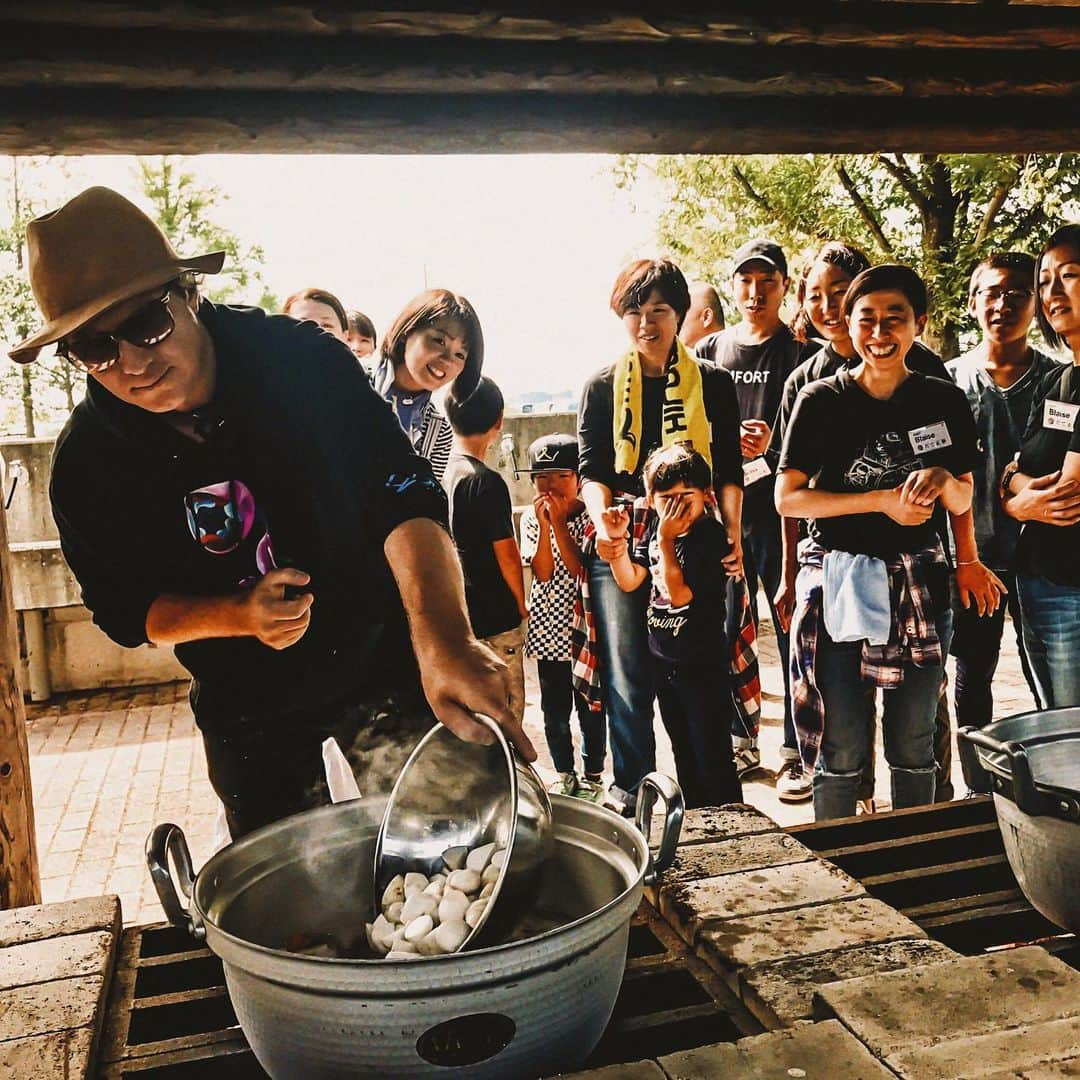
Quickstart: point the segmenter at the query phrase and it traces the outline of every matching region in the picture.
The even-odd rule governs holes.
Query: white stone
[[[502,871],[500,866],[490,865],[482,872],[482,882],[494,884],[498,879]]]
[[[421,892],[415,894],[406,901],[402,908],[400,915],[400,922],[407,925],[421,915],[426,915],[434,918],[438,910],[439,901],[425,893]]]
[[[489,864],[501,868],[505,861],[506,856],[506,852],[505,848],[500,848],[493,853]]]
[[[441,952],[445,954],[454,953],[458,951],[470,933],[470,928],[464,921],[444,922],[434,931],[434,935]]]
[[[402,911],[404,904],[400,901],[396,901],[385,909],[385,915],[388,921],[392,923],[400,923],[402,920]]]
[[[478,925],[481,918],[487,906],[487,899],[478,899],[469,905],[469,907],[465,914],[465,921],[469,927],[474,928]]]
[[[393,903],[399,902],[403,902],[405,898],[404,889],[404,877],[400,874],[393,877],[386,887],[382,896],[381,907],[384,913]]]
[[[465,866],[465,862],[468,854],[468,848],[464,846],[457,846],[446,849],[443,854],[443,862],[449,871],[456,871]]]
[[[464,915],[470,904],[470,898],[458,890],[447,887],[438,907],[438,914],[440,922],[463,920]]]
[[[483,883],[481,874],[475,870],[467,869],[460,869],[452,872],[449,876],[447,884],[451,887],[468,894],[478,892]]]
[[[466,858],[465,868],[482,873],[486,868],[495,849],[495,843],[488,843],[477,847],[470,851]]]
[[[414,919],[406,926],[404,934],[404,940],[408,942],[418,942],[429,934],[434,927],[434,922],[430,915],[423,914]]]
[[[423,891],[424,894],[434,897],[437,900],[441,899],[444,889],[444,881],[432,881]]]
[[[489,882],[483,886],[479,895],[479,899],[486,899],[493,894],[495,886],[495,882]]]

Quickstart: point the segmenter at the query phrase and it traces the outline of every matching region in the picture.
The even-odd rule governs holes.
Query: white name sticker
[[[763,455],[743,462],[742,466],[744,486],[748,486],[771,475],[772,471],[767,461]]]
[[[910,430],[908,436],[915,454],[927,453],[943,449],[953,445],[946,422],[942,421]]]
[[[1044,403],[1044,427],[1048,429],[1069,432],[1074,432],[1078,412],[1080,412],[1080,405],[1046,399]]]

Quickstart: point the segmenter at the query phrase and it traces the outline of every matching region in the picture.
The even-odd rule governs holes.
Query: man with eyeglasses
[[[955,606],[951,651],[957,662],[954,695],[957,726],[983,727],[993,720],[992,679],[998,663],[1006,606],[1014,623],[1024,675],[1032,683],[1021,641],[1022,616],[1016,590],[1013,560],[1021,525],[1005,514],[997,491],[1004,466],[1015,456],[1028,419],[1033,394],[1043,375],[1060,364],[1031,346],[1027,335],[1035,312],[1035,259],[1022,252],[993,253],[973,270],[969,290],[969,310],[978,323],[983,336],[977,348],[946,364],[950,375],[968,397],[976,422],[982,465],[974,471],[973,511],[978,561],[957,563],[957,589],[960,601]],[[967,573],[989,574],[1007,600],[992,613],[981,611],[968,595]],[[965,777],[970,788],[976,778]]]
[[[97,624],[121,646],[170,645],[193,677],[190,701],[205,742],[209,777],[223,803],[233,838],[323,800],[321,743],[332,736],[361,764],[400,759],[431,714],[466,740],[489,740],[472,713],[492,715],[530,760],[536,755],[509,707],[505,667],[470,632],[458,561],[447,531],[446,496],[344,344],[311,323],[211,303],[199,297],[195,274],[219,272],[224,253],[180,258],[151,219],[116,192],[95,187],[27,226],[30,281],[47,325],[11,350],[12,359],[28,363],[48,344],[88,374],[87,391],[56,442],[50,493],[64,553]],[[367,793],[393,782],[388,766],[364,784]]]

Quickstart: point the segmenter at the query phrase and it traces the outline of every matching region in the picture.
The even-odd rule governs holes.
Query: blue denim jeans
[[[823,740],[813,783],[815,820],[854,816],[861,773],[874,752],[871,730],[867,726],[867,691],[860,673],[862,643],[833,643],[822,627],[817,647],[815,673],[824,701],[825,716]],[[936,774],[934,747],[936,714],[942,685],[943,665],[920,667],[905,663],[903,684],[882,692],[882,727],[885,756],[890,766],[893,809],[930,804],[934,801]],[[951,636],[952,613],[947,610],[939,615],[936,628],[946,654]]]
[[[1035,684],[1039,707],[1043,709],[1080,706],[1080,588],[1056,584],[1043,577],[1018,575],[1017,582],[1023,617],[1023,642]]]
[[[649,592],[648,581],[633,593],[625,593],[615,581],[609,565],[597,556],[592,556],[587,565],[591,600],[596,627],[601,679],[608,718],[614,780],[613,796],[633,804],[641,779],[655,768],[655,739],[653,725],[654,687],[646,627],[646,611]]]

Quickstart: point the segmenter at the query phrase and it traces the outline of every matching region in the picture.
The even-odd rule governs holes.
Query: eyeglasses
[[[1034,290],[1021,288],[1003,289],[996,287],[990,287],[977,290],[977,295],[981,296],[987,303],[993,304],[1003,299],[1008,307],[1019,307],[1030,301],[1034,294]]]
[[[150,301],[136,311],[111,332],[97,334],[91,337],[62,340],[56,344],[56,353],[74,366],[89,373],[98,374],[110,368],[118,360],[120,342],[124,341],[141,348],[152,348],[168,338],[175,328],[175,321],[169,308],[170,290],[166,289],[163,295]]]

